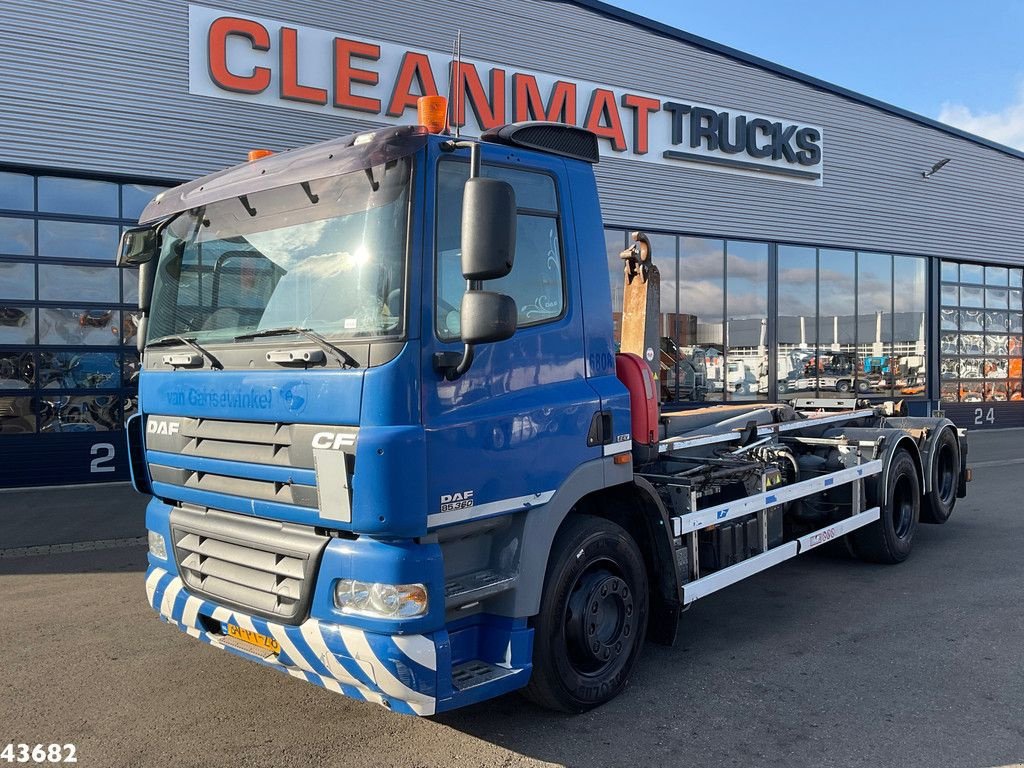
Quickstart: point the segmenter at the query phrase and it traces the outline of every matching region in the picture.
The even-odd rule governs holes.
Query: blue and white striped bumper
[[[164,620],[206,643],[357,700],[374,702],[396,712],[424,716],[434,714],[437,706],[437,665],[439,648],[433,635],[386,635],[309,618],[299,626],[278,624],[222,607],[187,593],[179,576],[159,567],[150,566],[147,572],[146,585],[148,601]],[[264,660],[222,643],[224,635],[208,630],[200,616],[219,624],[234,623],[243,629],[274,638],[280,645],[280,652]],[[447,661],[448,633],[441,631],[440,646]]]

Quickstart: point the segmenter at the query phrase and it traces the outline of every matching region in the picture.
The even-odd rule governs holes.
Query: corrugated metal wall
[[[636,27],[573,4],[549,0],[376,0],[372,3],[307,0],[218,0],[217,7],[437,50],[449,50],[455,29],[463,29],[465,55],[552,73],[789,118],[825,127],[825,185],[820,188],[777,181],[612,159],[598,166],[606,222],[617,225],[898,251],[960,258],[1024,262],[1024,161],[756,67]],[[189,95],[188,91],[187,6],[183,0],[98,0],[75,4],[54,1],[8,0],[0,11],[4,43],[0,50],[0,162],[168,178],[188,178],[238,161],[245,150],[253,146],[290,147],[346,132],[369,123]],[[954,160],[931,180],[921,179],[921,172],[945,156]]]

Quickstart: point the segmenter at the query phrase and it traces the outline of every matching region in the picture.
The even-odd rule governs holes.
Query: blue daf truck
[[[898,563],[908,556],[918,523],[944,523],[969,480],[965,435],[942,417],[904,417],[895,405],[852,400],[751,403],[666,412],[660,406],[653,351],[658,349],[658,272],[642,232],[622,257],[626,278],[620,350],[616,342],[600,206],[592,165],[598,161],[597,137],[577,127],[521,122],[466,140],[416,126],[389,127],[259,158],[159,194],[122,239],[117,263],[139,268],[139,409],[126,424],[134,486],[149,496],[147,597],[160,618],[196,639],[335,692],[406,714],[431,715],[519,689],[541,706],[578,713],[620,694],[646,640],[672,644],[684,610],[697,599],[822,544],[844,547],[867,561]]]

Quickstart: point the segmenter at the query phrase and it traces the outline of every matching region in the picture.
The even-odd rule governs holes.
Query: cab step
[[[478,686],[496,681],[517,673],[523,670],[502,667],[478,660],[472,660],[453,666],[451,674],[453,686],[460,691],[465,691]]]
[[[451,609],[474,603],[491,596],[512,588],[518,580],[518,574],[487,569],[449,579],[445,585],[446,609]]]

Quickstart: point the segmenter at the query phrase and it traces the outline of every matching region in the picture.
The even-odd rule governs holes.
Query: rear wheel
[[[523,692],[526,697],[546,708],[569,712],[582,712],[611,700],[623,689],[639,655],[645,635],[648,610],[648,583],[642,555],[633,539],[618,525],[600,518],[581,515],[569,518],[555,540],[539,613],[534,620],[533,670],[530,682]]]
[[[836,391],[844,393],[851,391],[851,383],[847,380],[840,380],[836,382]]]
[[[852,547],[857,556],[867,561],[890,564],[902,562],[909,556],[920,513],[921,493],[916,464],[910,454],[905,449],[899,449],[893,454],[885,481],[885,492],[882,498],[878,482],[867,487],[867,499],[869,506],[880,506],[880,519],[850,534]]]
[[[956,502],[959,489],[960,461],[959,444],[957,439],[950,429],[945,429],[940,434],[933,449],[933,455],[930,482],[930,490],[925,497],[921,513],[921,521],[927,523],[941,524],[946,522],[951,515]]]

